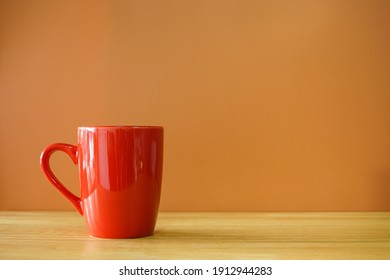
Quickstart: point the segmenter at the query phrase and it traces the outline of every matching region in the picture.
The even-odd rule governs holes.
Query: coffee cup
[[[163,165],[163,143],[164,131],[162,127],[154,126],[96,126],[92,127],[78,127],[78,138],[77,145],[58,143],[47,146],[41,153],[40,162],[41,169],[48,180],[74,207],[84,218],[90,235],[105,238],[132,238],[148,236],[153,234],[158,214],[161,190]],[[80,187],[80,196],[75,195],[64,186],[54,174],[49,163],[51,155],[57,151],[62,151],[69,155],[78,168]]]

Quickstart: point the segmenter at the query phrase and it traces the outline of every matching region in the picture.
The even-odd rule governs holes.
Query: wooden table
[[[0,259],[272,259],[390,259],[390,212],[360,213],[203,213],[162,212],[159,216],[155,234],[147,238],[114,240],[94,238],[87,234],[83,218],[74,212],[0,212]]]

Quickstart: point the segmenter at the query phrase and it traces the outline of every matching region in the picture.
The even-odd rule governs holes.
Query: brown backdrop
[[[144,1],[10,1],[0,0],[0,210],[15,209],[71,209],[70,205],[43,177],[39,168],[39,154],[46,144],[57,142],[76,143],[76,126],[117,124],[164,125],[166,134],[164,180],[161,210],[186,211],[257,211],[390,210],[390,1],[288,1],[230,0]],[[56,154],[53,159],[53,167],[57,175],[78,194],[77,170],[64,154]]]

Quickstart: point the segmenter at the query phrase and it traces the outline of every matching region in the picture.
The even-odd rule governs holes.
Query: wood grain
[[[162,212],[159,216],[155,234],[147,238],[114,240],[94,238],[87,234],[83,218],[74,212],[0,212],[0,259],[390,259],[390,212],[348,213],[202,213]]]

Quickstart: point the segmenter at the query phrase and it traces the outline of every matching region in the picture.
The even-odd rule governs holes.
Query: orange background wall
[[[54,142],[76,143],[76,126],[118,124],[161,125],[165,127],[165,162],[161,211],[317,211],[338,210],[353,211],[390,210],[390,1],[322,1],[200,0],[172,1],[66,1],[0,0],[0,210],[71,209],[70,205],[44,178],[39,168],[39,155],[44,146]],[[73,192],[78,193],[77,170],[65,154],[56,153],[52,163],[54,171]]]

